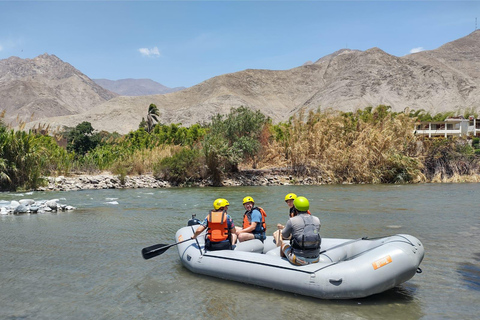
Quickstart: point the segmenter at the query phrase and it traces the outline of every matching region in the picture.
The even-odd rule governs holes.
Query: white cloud
[[[416,47],[418,48],[414,48],[410,50],[410,53],[416,53],[426,50],[422,47]]]
[[[137,50],[144,56],[151,57],[160,57],[161,55],[159,49],[156,47],[154,47],[150,49],[148,48],[141,48]]]

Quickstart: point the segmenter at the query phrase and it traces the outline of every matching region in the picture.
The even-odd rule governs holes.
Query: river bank
[[[70,191],[87,190],[110,189],[158,188],[183,187],[187,186],[200,187],[213,186],[213,182],[209,179],[205,179],[188,182],[181,185],[177,185],[165,180],[157,179],[151,174],[125,176],[124,177],[107,172],[99,174],[82,174],[67,176],[47,177],[47,186],[37,187],[36,191]],[[311,177],[299,177],[294,175],[290,170],[281,168],[279,169],[269,169],[247,170],[232,174],[224,179],[222,183],[223,186],[270,186],[293,185],[318,185],[332,183],[320,176],[315,178]]]

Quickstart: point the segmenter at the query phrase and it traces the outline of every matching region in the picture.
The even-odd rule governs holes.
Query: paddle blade
[[[166,251],[171,247],[171,245],[165,244],[159,244],[144,248],[141,250],[142,254],[143,258],[147,260],[162,254]]]

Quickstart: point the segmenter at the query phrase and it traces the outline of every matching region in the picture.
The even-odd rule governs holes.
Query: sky
[[[10,1],[0,0],[0,60],[15,56],[25,59],[31,59],[45,53],[52,54],[71,65],[92,79],[151,79],[168,87],[190,87],[218,75],[252,69],[287,70],[321,58],[343,48],[362,50],[377,47],[392,55],[401,56],[424,50],[433,50],[446,43],[468,35],[475,30],[477,17],[480,29],[480,1],[213,1]]]

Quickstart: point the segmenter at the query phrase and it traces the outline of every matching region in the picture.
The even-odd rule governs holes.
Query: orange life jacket
[[[261,212],[262,218],[262,227],[263,231],[266,231],[266,228],[265,217],[267,217],[267,215],[263,208],[259,207],[255,207],[250,211],[246,211],[244,215],[243,225],[243,229],[248,228],[250,225],[251,227],[251,212],[255,209],[256,209]],[[249,219],[250,216],[250,221]]]
[[[229,231],[227,219],[227,215],[226,211],[210,211],[207,217],[208,224],[207,237],[210,241],[214,242],[218,242],[226,240],[229,238]]]

